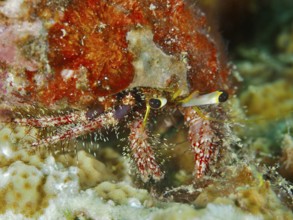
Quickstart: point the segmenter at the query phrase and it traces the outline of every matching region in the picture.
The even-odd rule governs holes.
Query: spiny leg
[[[33,143],[32,144],[33,147],[42,146],[46,146],[60,142],[60,141],[73,139],[85,134],[92,132],[98,129],[113,127],[113,126],[117,125],[119,120],[120,120],[130,111],[131,107],[127,105],[123,105],[111,111],[101,114],[95,118],[90,120],[88,119],[82,122],[77,124],[77,125],[57,134],[38,141]]]
[[[16,118],[12,119],[12,122],[17,124],[21,125],[45,128],[45,127],[49,127],[60,126],[75,123],[82,121],[86,121],[87,120],[86,115],[86,111],[80,111],[78,112],[73,112],[69,114],[60,116],[49,116],[51,117],[46,116],[37,118]]]
[[[132,122],[130,125],[130,133],[129,137],[130,147],[132,154],[137,166],[138,170],[139,171],[141,175],[141,179],[145,182],[146,182],[151,178],[152,178],[157,181],[163,178],[164,174],[161,172],[160,168],[155,159],[155,155],[153,150],[148,140],[149,139],[147,130],[144,124],[144,120],[142,118]]]
[[[195,109],[191,107],[186,108],[182,109],[182,113],[185,119],[185,122],[189,129],[188,134],[192,150],[194,154],[195,166],[195,170],[197,174],[197,178],[201,178],[203,176],[212,160],[211,157],[215,155],[217,144],[217,137],[211,125],[211,121],[201,117]]]
[[[104,107],[98,104],[97,104],[93,106],[92,106],[86,110],[82,110],[73,112],[67,114],[55,116],[43,116],[32,118],[15,118],[11,117],[10,122],[20,125],[36,127],[43,128],[49,127],[64,126],[62,125],[76,124],[81,122],[85,122],[93,119],[104,112]]]

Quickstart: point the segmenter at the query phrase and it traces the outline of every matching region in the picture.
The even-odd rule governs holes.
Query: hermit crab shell
[[[54,16],[55,20],[48,30],[48,60],[52,73],[47,77],[45,85],[39,86],[35,83],[35,73],[30,73],[30,86],[28,87],[37,99],[50,105],[60,100],[65,100],[69,103],[76,103],[88,105],[95,102],[99,97],[112,95],[129,88],[140,87],[147,87],[163,89],[175,89],[180,91],[180,95],[185,96],[195,90],[202,92],[208,92],[220,89],[228,89],[227,78],[229,72],[226,66],[219,57],[219,48],[210,35],[209,28],[206,24],[205,17],[199,10],[190,8],[192,7],[182,0],[157,1],[149,0],[136,1],[126,0],[100,1],[94,0],[72,0],[62,13]]]

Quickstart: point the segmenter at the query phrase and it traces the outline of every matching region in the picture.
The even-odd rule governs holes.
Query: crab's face
[[[127,124],[130,129],[129,143],[131,151],[139,172],[143,181],[147,181],[151,178],[159,180],[163,177],[163,173],[160,168],[155,159],[155,152],[153,152],[149,136],[148,125],[151,121],[155,121],[156,115],[163,115],[159,112],[169,115],[175,110],[179,110],[183,115],[185,119],[185,123],[189,128],[189,139],[195,160],[195,168],[199,179],[206,171],[210,162],[215,160],[218,156],[217,152],[223,137],[220,131],[225,132],[222,125],[221,119],[215,119],[211,118],[209,113],[201,110],[201,106],[214,106],[210,109],[216,110],[219,103],[224,102],[228,99],[228,93],[224,91],[216,91],[206,94],[200,94],[196,91],[186,96],[180,96],[180,91],[165,90],[150,88],[137,88],[123,93],[121,105],[114,111],[114,115],[119,115],[119,120],[125,116],[131,114],[131,117],[127,117],[128,122]],[[217,115],[217,113],[212,115]]]

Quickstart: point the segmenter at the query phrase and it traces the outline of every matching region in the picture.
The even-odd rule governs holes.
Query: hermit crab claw
[[[204,105],[217,104],[221,102],[225,102],[228,98],[229,96],[227,92],[222,90],[217,90],[219,91],[216,91],[202,95],[199,95],[198,91],[196,91],[192,93],[187,97],[179,102],[181,102],[183,107],[201,106]]]

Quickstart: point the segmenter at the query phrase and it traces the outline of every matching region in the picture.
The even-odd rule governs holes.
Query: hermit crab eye
[[[158,97],[160,98],[150,98],[147,102],[145,115],[143,120],[143,124],[145,127],[147,120],[148,116],[150,112],[150,109],[159,109],[165,106],[167,102],[167,99],[163,97]]]
[[[219,102],[224,102],[228,100],[229,96],[229,94],[225,91],[222,90],[218,92],[222,92],[221,93],[218,98]]]
[[[153,98],[149,99],[148,103],[150,107],[150,108],[155,109],[159,109],[166,105],[167,101],[167,99],[163,97],[159,98]]]

